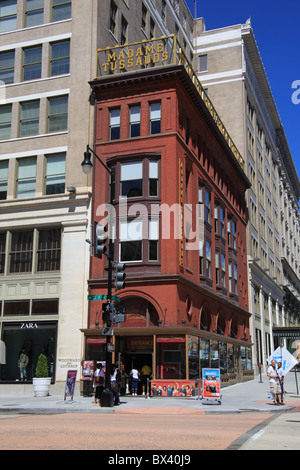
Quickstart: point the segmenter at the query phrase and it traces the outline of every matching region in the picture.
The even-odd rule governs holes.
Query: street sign
[[[112,336],[113,334],[113,328],[109,327],[104,327],[102,330],[102,334],[106,336]]]
[[[88,295],[87,298],[87,300],[107,300],[107,295]],[[111,300],[116,302],[120,302],[120,298],[117,296],[111,296]]]

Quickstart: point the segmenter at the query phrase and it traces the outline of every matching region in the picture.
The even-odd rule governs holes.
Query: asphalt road
[[[30,415],[9,416],[1,415],[0,424],[0,450],[99,450],[108,449],[114,459],[115,452],[123,450],[132,451],[156,450],[165,451],[225,450],[240,437],[267,420],[271,415],[258,413],[229,415],[209,415],[181,412],[174,414],[161,414],[158,409],[157,414],[88,414]],[[109,451],[106,456],[111,456]]]

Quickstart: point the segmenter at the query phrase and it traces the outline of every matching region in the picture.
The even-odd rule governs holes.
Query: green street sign
[[[87,300],[107,300],[107,295],[88,295],[87,298]],[[120,302],[120,297],[115,296],[111,296],[111,300],[113,301]]]

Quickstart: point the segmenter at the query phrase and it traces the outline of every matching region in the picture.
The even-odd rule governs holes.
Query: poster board
[[[67,396],[71,397],[71,400],[73,400],[75,388],[77,372],[77,370],[69,370],[68,369],[67,374],[65,389],[65,394],[64,399],[65,401]]]
[[[151,396],[154,397],[195,397],[197,393],[195,385],[195,381],[177,380],[166,380],[160,379],[156,380],[152,379],[151,382]]]
[[[220,369],[214,369],[209,368],[205,369],[202,369],[202,376],[203,396],[203,400],[210,402],[216,403],[221,403],[221,394],[220,373]]]
[[[92,379],[94,372],[94,361],[90,361],[84,360],[82,363],[82,370],[83,380],[92,380]]]

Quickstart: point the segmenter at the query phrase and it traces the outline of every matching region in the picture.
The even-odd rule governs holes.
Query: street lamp
[[[105,384],[105,388],[102,394],[101,401],[101,407],[110,407],[114,406],[113,394],[111,388],[110,378],[110,374],[112,363],[112,354],[109,348],[111,343],[110,339],[110,335],[106,335],[106,365]],[[81,164],[83,172],[87,175],[91,172],[93,165],[91,161],[91,152],[110,175],[110,205],[112,205],[112,179],[113,173],[111,169],[107,167],[93,150],[88,145],[85,153],[84,151],[84,159]],[[109,250],[107,255],[108,263],[108,283],[107,298],[107,302],[111,302],[112,288],[112,258],[113,254],[112,252],[113,246],[111,237],[109,237]],[[108,321],[106,326],[111,327],[111,321]]]

